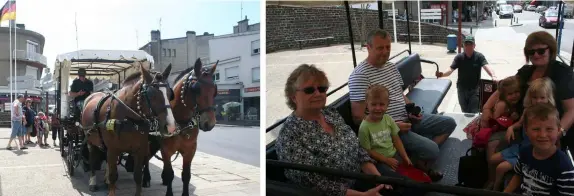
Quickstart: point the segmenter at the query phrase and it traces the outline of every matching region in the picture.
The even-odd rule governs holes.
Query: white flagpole
[[[419,38],[419,45],[422,45],[421,28],[421,13],[420,4],[420,0],[417,0],[418,10],[418,22]]]
[[[16,21],[15,18],[13,22],[14,30],[14,50],[13,55],[14,53],[14,58],[16,58],[17,44],[17,34]],[[15,76],[15,80],[16,82],[14,83],[16,91],[18,92],[17,79],[17,61],[18,60],[14,59],[14,64]]]
[[[10,20],[8,21],[9,27],[9,41],[10,45],[9,48],[10,72],[10,97],[11,103],[14,101],[14,87],[13,89],[14,82],[13,73],[16,71],[14,70],[13,72],[13,68],[12,63],[13,63],[12,58],[12,36],[11,32],[12,32],[11,26],[11,22]],[[12,105],[10,105],[11,114],[11,118],[13,118],[13,109]],[[9,8],[11,6],[11,2],[9,0],[8,5]],[[14,125],[11,119],[11,127],[15,126]],[[16,143],[18,144],[17,141]]]
[[[397,37],[396,22],[396,18],[395,14],[396,16],[395,9],[395,3],[393,0],[392,5],[392,14],[393,12],[392,16],[393,20],[394,38],[394,42],[397,43]]]

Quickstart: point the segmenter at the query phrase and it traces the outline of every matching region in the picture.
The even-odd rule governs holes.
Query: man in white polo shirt
[[[365,116],[366,111],[365,96],[366,90],[370,84],[379,84],[385,86],[389,91],[389,101],[386,113],[394,119],[400,129],[399,135],[408,153],[413,155],[414,160],[413,164],[420,169],[427,172],[433,181],[438,181],[444,176],[439,172],[432,170],[430,165],[439,155],[440,151],[438,145],[442,144],[455,129],[456,123],[453,118],[440,115],[425,114],[418,116],[408,115],[405,107],[407,103],[411,103],[409,99],[403,94],[402,88],[403,84],[401,75],[394,63],[388,62],[391,49],[391,39],[390,34],[383,30],[378,29],[369,33],[367,40],[368,57],[355,68],[349,78],[349,82],[350,98],[354,122],[359,125]]]

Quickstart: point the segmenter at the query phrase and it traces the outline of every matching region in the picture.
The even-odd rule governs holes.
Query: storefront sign
[[[245,88],[245,90],[243,90],[247,93],[252,92],[259,92],[260,91],[260,87],[251,87],[249,88]]]

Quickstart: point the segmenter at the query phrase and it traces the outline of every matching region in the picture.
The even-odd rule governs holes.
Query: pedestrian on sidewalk
[[[31,134],[34,130],[34,125],[36,113],[37,112],[33,110],[31,105],[32,103],[32,101],[29,97],[25,102],[25,106],[23,109],[25,113],[26,122],[25,125],[26,134],[25,137],[25,144],[33,144],[33,142],[31,140]]]
[[[13,149],[11,145],[12,141],[17,137],[18,137],[18,142],[16,146],[18,150],[23,149],[27,149],[27,148],[24,144],[24,136],[25,131],[23,127],[23,122],[24,124],[26,120],[25,120],[23,111],[22,107],[22,103],[24,100],[24,96],[20,94],[19,94],[15,100],[13,101],[11,111],[12,129],[11,136],[10,138],[6,149],[8,150],[12,150]]]
[[[38,112],[38,116],[36,116],[36,122],[35,127],[37,131],[37,143],[38,143],[40,147],[47,147],[51,146],[47,143],[47,139],[49,135],[50,131],[48,123],[48,120],[46,116],[43,112]]]
[[[474,37],[470,36],[466,36],[464,40],[464,52],[456,55],[453,62],[448,71],[444,72],[436,71],[436,77],[447,77],[451,75],[454,70],[458,69],[457,87],[458,99],[463,113],[479,113],[479,82],[481,78],[481,67],[491,76],[494,81],[497,81],[494,71],[489,67],[488,62],[482,53],[475,51],[475,46],[476,46]]]

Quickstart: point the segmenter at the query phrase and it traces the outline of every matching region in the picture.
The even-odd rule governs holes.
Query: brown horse
[[[183,196],[189,196],[189,184],[191,176],[191,163],[197,148],[197,140],[199,129],[206,131],[212,130],[216,123],[215,116],[214,99],[217,92],[217,87],[213,80],[213,74],[217,68],[217,63],[212,67],[208,69],[202,69],[202,63],[198,58],[194,66],[183,71],[175,78],[174,92],[175,98],[170,102],[178,127],[178,131],[172,137],[165,137],[160,141],[162,145],[156,144],[150,139],[151,145],[150,145],[152,156],[161,148],[161,156],[164,164],[162,174],[163,185],[167,185],[167,190],[166,195],[172,196],[172,183],[174,176],[174,172],[171,163],[170,157],[177,152],[181,153],[183,157],[182,179],[183,183]],[[150,178],[149,169],[149,165],[147,162],[144,171],[144,184],[149,185]]]
[[[90,166],[91,173],[89,187],[91,191],[96,191],[96,179],[95,172],[101,163],[97,157],[101,149],[106,153],[107,166],[106,173],[106,183],[109,189],[109,196],[115,196],[115,184],[118,178],[117,165],[119,155],[123,152],[128,152],[134,156],[134,180],[136,184],[136,196],[142,195],[142,166],[149,154],[148,139],[149,132],[156,131],[161,127],[167,126],[168,132],[173,133],[175,129],[175,121],[169,104],[168,93],[171,97],[171,89],[166,81],[171,69],[171,65],[166,68],[163,73],[150,73],[140,63],[140,71],[128,76],[122,85],[121,89],[114,94],[98,92],[91,95],[85,100],[81,123],[87,131]]]

